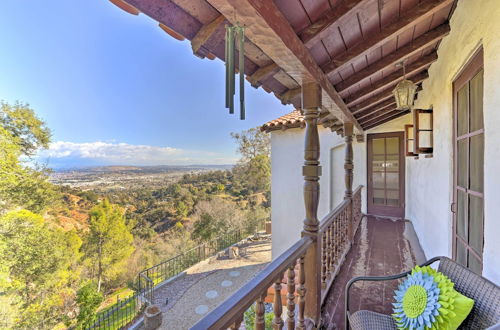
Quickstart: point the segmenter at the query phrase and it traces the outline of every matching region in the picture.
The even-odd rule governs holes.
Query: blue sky
[[[152,165],[164,164],[231,163],[237,159],[234,143],[228,133],[254,127],[292,110],[285,107],[273,96],[260,89],[256,90],[247,84],[247,120],[241,122],[236,115],[230,116],[224,106],[224,66],[221,60],[199,59],[193,55],[188,41],[178,42],[160,29],[157,22],[144,15],[132,16],[105,0],[52,0],[48,1],[2,0],[0,4],[0,38],[2,45],[0,56],[0,99],[9,102],[20,101],[29,103],[39,116],[44,119],[52,130],[54,143],[51,150],[42,154],[42,159],[49,158],[49,165],[59,167],[63,166],[111,164]]]

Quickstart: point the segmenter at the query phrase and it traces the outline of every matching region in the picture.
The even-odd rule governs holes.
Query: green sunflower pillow
[[[450,330],[457,329],[465,319],[472,309],[474,302],[473,300],[461,294],[454,289],[454,283],[446,276],[428,266],[422,267],[416,266],[403,282],[399,286],[395,293],[395,303],[393,303],[393,316],[396,321],[397,329],[406,329],[425,330],[429,329]]]

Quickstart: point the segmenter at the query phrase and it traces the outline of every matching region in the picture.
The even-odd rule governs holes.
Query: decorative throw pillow
[[[446,276],[428,266],[424,267],[416,266],[403,282],[399,286],[395,293],[394,313],[393,316],[396,321],[398,329],[428,329],[453,330],[458,328],[470,312],[474,304],[473,300],[461,294],[454,289],[454,283]]]

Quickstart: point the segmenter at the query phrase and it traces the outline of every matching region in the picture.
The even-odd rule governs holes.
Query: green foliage
[[[270,140],[269,135],[263,132],[258,128],[253,128],[239,133],[230,133],[234,140],[238,143],[238,151],[242,156],[237,165],[233,168],[234,182],[234,191],[242,195],[246,195],[258,192],[267,193],[270,189],[271,166],[270,161]]]
[[[30,156],[34,155],[38,149],[46,149],[49,145],[51,137],[51,132],[44,122],[35,115],[34,111],[30,108],[28,104],[16,103],[13,106],[1,101],[0,106],[0,126],[9,132],[16,144],[20,146],[20,151],[23,155]]]
[[[12,106],[6,103],[0,103],[0,213],[15,207],[21,207],[35,212],[39,212],[46,208],[57,196],[54,187],[47,180],[48,171],[43,168],[26,166],[21,157],[30,157],[40,148],[47,148],[50,141],[50,132],[43,122],[34,113],[28,106],[17,103]]]
[[[247,193],[266,192],[270,190],[270,185],[271,171],[270,160],[268,156],[261,154],[263,155],[258,155],[244,163],[241,163],[234,167],[234,171],[235,183],[241,185]]]
[[[244,314],[245,329],[255,329],[255,321],[256,315],[255,304],[253,304]],[[272,322],[273,322],[274,315],[272,312],[268,312],[264,314],[265,330],[272,330],[273,328]]]
[[[68,286],[74,279],[75,272],[70,270],[74,263],[78,261],[81,242],[73,232],[65,233],[58,229],[50,229],[42,217],[26,210],[8,212],[0,220],[0,250],[2,257],[0,261],[0,268],[2,272],[0,290],[12,298],[11,305],[16,311],[15,327],[24,328],[44,328],[52,326],[64,320],[65,306],[72,293]]]
[[[209,201],[202,201],[197,204],[193,218],[194,218],[194,224],[192,234],[193,239],[200,241],[210,240],[223,233],[233,229],[241,228],[245,222],[244,214],[235,202],[218,197],[214,197]]]
[[[95,283],[91,281],[87,281],[78,291],[76,301],[78,305],[79,309],[79,313],[77,317],[77,324],[79,328],[84,329],[92,325],[96,318],[96,314],[95,313],[97,309],[104,300],[103,294],[97,291],[97,287]]]
[[[251,129],[244,131],[240,133],[231,133],[231,137],[235,140],[238,145],[238,151],[242,157],[242,162],[245,162],[258,156],[263,155],[270,156],[270,139],[269,135],[262,131],[258,128],[251,128]]]
[[[97,267],[96,277],[98,284],[97,290],[100,291],[103,279],[110,280],[116,279],[125,267],[127,259],[132,253],[134,249],[133,244],[133,237],[125,223],[123,212],[118,206],[110,203],[106,199],[90,211],[90,230],[86,240],[85,252],[87,256],[91,261],[93,266]]]

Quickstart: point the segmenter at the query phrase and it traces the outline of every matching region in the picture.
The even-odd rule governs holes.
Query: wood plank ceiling
[[[158,21],[161,28],[175,38],[181,40],[190,39],[194,53],[197,57],[224,60],[224,47],[225,25],[229,21],[215,7],[220,8],[242,4],[250,5],[265,20],[268,12],[279,13],[279,25],[273,30],[284,40],[286,31],[291,30],[303,45],[324,75],[333,100],[343,113],[337,120],[334,113],[324,109],[321,122],[336,130],[340,129],[339,123],[343,120],[353,120],[359,131],[373,128],[408,113],[397,110],[391,89],[403,78],[402,68],[395,65],[406,60],[406,77],[418,84],[421,91],[421,82],[429,76],[428,69],[437,59],[437,50],[441,40],[451,31],[448,23],[457,0],[237,0],[109,0],[126,11],[136,15],[141,12]],[[245,69],[248,81],[256,88],[261,87],[267,92],[272,93],[284,103],[300,108],[301,102],[300,84],[291,70],[279,65],[255,43],[247,39],[245,43]]]

